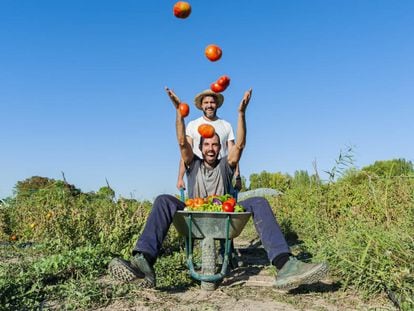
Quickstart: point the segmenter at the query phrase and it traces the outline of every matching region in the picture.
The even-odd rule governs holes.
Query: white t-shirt
[[[226,156],[228,153],[228,149],[227,142],[235,139],[232,127],[230,123],[220,118],[214,121],[209,121],[201,117],[200,118],[193,120],[189,122],[186,128],[186,135],[192,138],[193,142],[193,153],[202,159],[202,155],[199,146],[201,136],[198,132],[198,127],[202,124],[206,123],[212,125],[215,129],[216,133],[218,134],[220,138],[221,148],[219,158]]]

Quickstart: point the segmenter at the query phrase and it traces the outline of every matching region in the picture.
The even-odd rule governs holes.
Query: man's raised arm
[[[188,165],[191,163],[194,157],[194,154],[192,150],[192,147],[186,139],[185,128],[184,118],[180,115],[179,107],[180,101],[178,97],[173,91],[166,87],[165,89],[173,104],[176,110],[176,131],[177,139],[180,150],[181,156],[185,164]]]
[[[248,89],[250,90],[246,91],[238,109],[238,119],[236,139],[235,145],[229,151],[228,158],[228,162],[231,167],[236,167],[241,157],[243,149],[244,149],[246,141],[246,126],[245,113],[251,97],[252,89]]]

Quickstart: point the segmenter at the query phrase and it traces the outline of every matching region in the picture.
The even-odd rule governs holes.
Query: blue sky
[[[63,0],[55,1],[1,0],[0,5],[0,198],[11,195],[16,182],[35,175],[61,179],[64,171],[67,181],[86,191],[97,191],[108,180],[117,195],[151,200],[159,193],[179,193],[175,188],[179,155],[175,137],[175,112],[163,88],[168,86],[191,105],[190,120],[201,115],[192,104],[193,96],[225,73],[231,78],[231,86],[224,92],[225,102],[218,115],[236,125],[237,108],[244,91],[252,86],[253,94],[247,113],[247,146],[240,163],[242,176],[267,171],[293,174],[295,170],[307,170],[313,174],[312,162],[316,161],[321,178],[329,178],[322,171],[332,169],[340,151],[353,146],[356,167],[363,167],[379,160],[402,158],[413,161],[414,105],[414,0],[285,1],[273,0],[191,1],[192,13],[189,18],[183,20],[173,17],[172,10],[175,1],[158,0],[144,1]],[[204,48],[211,43],[219,44],[223,51],[222,60],[212,63],[204,57]]]

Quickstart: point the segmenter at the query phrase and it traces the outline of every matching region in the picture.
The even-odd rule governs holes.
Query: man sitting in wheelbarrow
[[[232,178],[236,167],[241,157],[246,141],[246,124],[245,117],[246,109],[250,101],[252,90],[246,91],[238,109],[237,133],[235,146],[230,150],[228,156],[219,159],[220,141],[218,135],[208,138],[202,138],[199,147],[203,155],[202,159],[194,155],[192,147],[186,139],[184,118],[182,117],[178,108],[179,100],[175,93],[166,87],[167,93],[176,109],[176,134],[182,158],[186,166],[186,172],[188,179],[188,193],[190,198],[199,197],[206,197],[213,194],[222,195],[232,192]],[[318,281],[326,275],[328,268],[325,263],[304,263],[293,257],[279,225],[267,200],[261,197],[252,197],[238,203],[248,212],[252,213],[254,224],[270,262],[276,267],[278,271],[274,286],[277,288],[287,290],[295,288],[302,284],[310,284]],[[153,267],[176,212],[185,208],[185,203],[171,195],[160,195],[154,201],[152,210],[148,218],[142,234],[139,238],[133,251],[131,261],[127,261],[119,258],[113,259],[109,265],[109,271],[112,276],[123,281],[135,281],[141,279],[140,286],[145,287],[156,287],[156,277]]]

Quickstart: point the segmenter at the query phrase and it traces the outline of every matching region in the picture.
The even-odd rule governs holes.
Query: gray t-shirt
[[[232,184],[232,180],[234,173],[234,168],[230,167],[226,156],[218,160],[219,162],[215,168],[211,169],[204,166],[203,162],[204,161],[194,154],[194,158],[192,162],[186,169],[188,184],[188,194],[189,198],[194,198],[199,197],[204,198],[210,195],[215,195],[234,194],[234,190]]]

